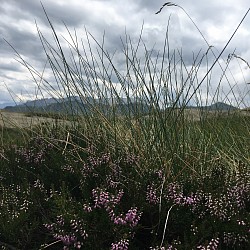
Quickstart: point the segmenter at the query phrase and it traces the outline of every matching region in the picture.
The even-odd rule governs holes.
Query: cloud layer
[[[55,85],[51,70],[46,63],[46,57],[38,33],[38,28],[49,43],[56,45],[49,24],[43,9],[44,7],[60,38],[66,54],[69,52],[69,47],[63,38],[70,39],[65,24],[72,34],[76,31],[79,44],[83,42],[88,45],[85,28],[101,43],[105,31],[105,47],[111,54],[116,51],[114,61],[120,71],[125,70],[122,39],[124,43],[126,39],[125,33],[129,35],[132,43],[136,46],[143,24],[143,41],[151,53],[152,60],[161,60],[167,26],[169,20],[169,43],[172,54],[175,48],[177,54],[180,53],[187,69],[191,69],[197,53],[201,53],[199,59],[208,49],[206,42],[213,47],[215,55],[219,54],[237,26],[249,7],[248,3],[244,0],[234,1],[230,0],[224,1],[204,1],[196,0],[188,1],[180,0],[175,3],[182,7],[197,25],[207,41],[205,41],[190,19],[181,8],[173,7],[165,7],[160,14],[154,15],[165,1],[139,0],[135,1],[129,0],[125,2],[120,0],[71,0],[69,4],[68,0],[42,0],[43,7],[39,0],[1,0],[0,13],[1,11],[0,28],[0,104],[9,103],[11,99],[10,90],[17,95],[27,99],[33,98],[37,87],[28,70],[21,64],[17,62],[17,52],[38,71],[42,73],[46,69],[44,75]],[[245,92],[244,101],[245,105],[250,106],[249,92],[249,86],[245,82],[250,82],[250,69],[243,60],[232,57],[228,73],[228,79],[224,76],[221,82],[222,92],[228,93],[228,99],[235,98],[230,92],[233,88],[235,96],[240,99]],[[215,89],[226,66],[226,61],[230,53],[234,53],[250,63],[250,49],[249,45],[250,35],[250,14],[246,18],[222,57],[220,61],[222,69],[218,64],[214,69],[210,87]],[[198,75],[201,80],[207,69],[215,58],[210,52],[209,57],[201,63]],[[145,51],[143,47],[138,53],[139,58],[144,56]],[[94,55],[98,57],[97,51],[93,49]]]

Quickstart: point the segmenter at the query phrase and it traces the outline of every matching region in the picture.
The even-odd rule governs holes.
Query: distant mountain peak
[[[235,110],[239,109],[231,105],[227,104],[223,102],[217,102],[213,104],[209,105],[211,106],[206,106],[209,107],[210,110],[227,110],[225,111],[231,110]]]

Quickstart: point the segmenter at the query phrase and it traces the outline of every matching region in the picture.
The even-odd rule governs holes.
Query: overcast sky
[[[165,7],[159,15],[155,14],[165,2],[161,0],[65,0],[42,0],[44,7],[60,38],[64,37],[69,38],[65,25],[74,34],[76,29],[78,39],[85,37],[82,41],[86,43],[85,28],[101,43],[105,30],[105,48],[112,54],[115,50],[117,56],[114,60],[119,70],[125,71],[124,60],[121,59],[122,51],[121,38],[125,39],[125,32],[131,37],[131,42],[135,45],[144,22],[142,40],[152,53],[151,57],[156,58],[159,52],[159,62],[163,51],[165,33],[169,17],[171,15],[169,30],[169,44],[171,48],[171,54],[174,50],[183,52],[182,57],[187,69],[191,69],[195,55],[201,50],[201,56],[206,52],[208,46],[193,24],[181,8],[175,7]],[[49,42],[53,43],[50,27],[39,0],[0,0],[0,85],[0,105],[6,104],[12,101],[12,97],[21,97],[24,101],[33,98],[37,90],[37,86],[26,68],[16,61],[16,54],[7,42],[11,44],[21,56],[41,74],[45,68],[44,76],[53,85],[55,81],[50,69],[46,66],[46,56],[41,45],[35,23]],[[213,46],[214,53],[218,55],[249,8],[249,0],[226,0],[222,1],[214,0],[207,1],[195,0],[176,0],[174,3],[184,8],[199,28],[209,45]],[[243,60],[232,57],[227,72],[227,77],[223,77],[221,84],[221,91],[226,97],[225,101],[236,103],[235,99],[244,101],[241,106],[250,106],[250,83],[250,68]],[[229,54],[233,53],[250,64],[250,12],[220,60],[222,70],[219,66],[214,68],[210,80],[211,88],[216,89]],[[199,67],[198,81],[202,79],[208,67],[205,59]],[[212,98],[206,96],[206,80],[201,93],[201,98]],[[208,62],[210,66],[215,58],[210,52]],[[97,51],[93,49],[94,56],[98,56]],[[66,41],[62,39],[62,46],[66,45]],[[225,98],[221,93],[221,99]]]

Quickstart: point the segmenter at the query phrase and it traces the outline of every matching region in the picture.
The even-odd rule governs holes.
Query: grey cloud
[[[31,0],[25,0],[21,1],[17,0],[7,0],[9,1],[2,0],[7,4],[11,6],[16,6],[13,10],[8,13],[5,10],[5,13],[11,15],[17,19],[26,19],[33,20],[37,19],[44,24],[48,25],[48,21],[47,21],[45,13],[44,13],[42,5],[44,6],[45,10],[49,17],[53,17],[53,22],[58,23],[62,25],[63,20],[69,26],[77,26],[82,20],[84,16],[84,11],[74,6],[75,5],[68,4],[64,7],[56,2],[48,0],[41,1]]]
[[[0,73],[2,76],[2,72],[11,71],[18,72],[16,71],[21,71],[22,69],[18,64],[8,63],[0,63]]]
[[[101,43],[104,30],[105,32],[105,49],[112,55],[113,51],[117,51],[113,60],[121,72],[125,71],[123,48],[121,40],[126,41],[125,30],[130,37],[134,47],[137,44],[143,20],[145,21],[145,25],[142,38],[151,54],[152,60],[156,60],[159,52],[159,63],[161,59],[169,14],[172,14],[169,38],[171,53],[175,52],[178,54],[177,48],[182,52],[182,57],[187,67],[193,65],[193,56],[197,54],[201,48],[201,56],[206,52],[207,48],[206,44],[192,23],[180,8],[174,7],[164,8],[161,14],[157,15],[154,14],[162,5],[166,1],[139,0],[135,1],[131,0],[126,1],[106,0],[95,0],[91,2],[105,4],[116,11],[118,23],[100,9],[94,9],[90,11],[86,8],[71,4],[66,1],[61,0],[63,4],[59,4],[59,1],[47,0],[43,0],[42,3],[60,38],[67,32],[63,23],[64,22],[74,36],[74,29],[76,27],[79,45],[81,45],[81,37],[87,47],[84,31],[84,26]],[[17,28],[16,24],[22,20],[26,20],[35,25],[35,19],[39,28],[49,43],[55,45],[50,27],[39,0],[1,0],[0,11],[3,16],[10,18],[11,22],[7,23],[4,19],[0,20],[0,36],[5,38],[20,53],[26,57],[34,65],[41,69],[46,59],[39,37],[24,27],[22,30]],[[223,26],[225,20],[232,18],[234,21],[236,10],[235,12],[232,5],[213,0],[205,2],[198,0],[187,1],[181,0],[177,3],[184,8],[197,24],[206,37],[207,35],[207,28],[211,25],[221,24]],[[240,34],[231,43],[226,53],[230,53],[234,48],[238,46],[237,51],[242,57],[249,54],[249,36]],[[3,62],[0,66],[1,77],[6,78],[9,82],[13,82],[14,86],[18,91],[20,85],[25,83],[16,78],[9,79],[5,71],[13,71],[22,72],[22,67],[13,64],[13,66]],[[3,40],[0,40],[0,56],[8,61],[13,58],[15,53],[12,50]],[[244,8],[248,5],[247,1],[240,1],[237,11],[237,16],[240,12],[244,13]],[[138,52],[138,58],[145,58],[145,52],[142,44],[141,48]],[[92,41],[92,47],[94,56],[98,57],[96,50],[97,45]],[[215,50],[221,51],[224,45],[219,40]],[[62,42],[65,54],[70,55],[66,44]],[[246,30],[249,30],[249,17],[244,23]],[[214,57],[210,55],[208,63],[212,63]],[[211,37],[211,46],[216,41]],[[206,66],[205,59],[201,66]],[[48,78],[53,82],[53,76]],[[242,37],[248,38],[243,42]],[[238,20],[242,17],[236,16]],[[113,76],[112,80],[117,80]]]
[[[40,57],[41,49],[42,49],[38,36],[33,35],[33,34],[26,31],[19,31],[10,27],[9,28],[5,34],[5,35],[4,39],[19,53],[30,57],[37,56],[38,58]],[[5,50],[0,52],[2,53],[6,52],[7,47],[10,51],[12,49],[11,48],[6,42],[4,47],[2,48]]]

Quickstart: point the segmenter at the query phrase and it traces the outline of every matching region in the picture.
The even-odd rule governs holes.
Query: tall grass
[[[242,115],[237,111],[226,114],[201,109],[208,101],[208,97],[214,101],[227,101],[231,94],[237,98],[233,86],[222,100],[218,99],[222,80],[227,78],[230,60],[226,61],[224,68],[219,60],[226,47],[217,55],[210,45],[204,53],[200,52],[194,56],[192,66],[187,66],[181,50],[169,48],[169,20],[166,32],[163,50],[155,56],[143,41],[143,27],[136,45],[127,34],[121,42],[122,52],[110,54],[105,48],[105,36],[100,43],[85,29],[85,44],[66,27],[70,40],[60,38],[45,11],[54,39],[54,43],[48,41],[37,27],[38,33],[49,64],[54,76],[55,82],[49,82],[20,56],[19,60],[28,69],[42,94],[46,92],[54,97],[66,98],[65,109],[72,126],[61,126],[52,128],[48,125],[32,131],[43,141],[39,144],[31,143],[32,153],[28,153],[25,149],[10,148],[3,159],[4,165],[2,172],[6,174],[6,186],[11,179],[18,184],[20,180],[20,171],[24,174],[25,185],[35,182],[42,196],[37,197],[36,191],[31,191],[32,197],[42,203],[41,197],[48,201],[39,216],[46,218],[45,228],[58,240],[42,247],[47,248],[59,242],[70,245],[60,234],[60,228],[67,224],[67,228],[84,227],[88,228],[89,234],[93,233],[87,245],[91,250],[91,245],[104,249],[108,248],[114,237],[125,239],[112,244],[112,249],[126,249],[138,223],[143,229],[135,236],[134,249],[144,249],[149,246],[168,247],[192,247],[200,245],[200,249],[209,249],[210,245],[218,246],[218,238],[222,237],[219,232],[219,226],[214,225],[209,227],[206,236],[206,227],[217,215],[221,220],[220,225],[226,233],[230,231],[224,224],[225,218],[220,213],[220,206],[225,206],[225,213],[241,218],[236,211],[233,195],[231,197],[227,185],[235,191],[236,187],[242,188],[243,199],[248,199],[249,181],[246,177],[246,187],[240,182],[243,172],[249,174],[248,169],[250,156],[249,127],[249,118]],[[215,92],[211,92],[212,80],[212,70],[217,63],[222,70],[220,81]],[[9,164],[4,159],[17,154],[21,163],[17,170],[6,171]],[[197,105],[199,113],[194,120],[187,113],[188,105]],[[72,227],[73,213],[78,218],[86,219],[87,226],[78,220]],[[8,190],[14,195],[20,192],[13,187],[3,187],[4,191]],[[207,72],[201,76],[199,71],[203,63],[207,64]],[[197,234],[191,237],[186,231],[191,225]],[[107,230],[102,237],[95,226],[99,219],[101,231]],[[40,228],[35,234],[43,233],[43,239],[52,239]],[[115,64],[117,55],[119,59],[123,55],[122,67]],[[134,221],[125,218],[126,211],[134,215]],[[107,178],[111,178],[116,187],[107,186]],[[34,172],[34,163],[44,167],[48,172],[40,168]],[[234,99],[235,104],[244,104],[244,100]],[[203,100],[204,82],[207,88],[205,91],[207,100]],[[84,205],[87,215],[80,211],[84,200]],[[82,231],[80,238],[88,238],[87,234]],[[95,203],[91,206],[87,202],[91,202],[91,192]],[[226,204],[226,199],[233,206],[232,211]],[[247,214],[249,204],[242,207]],[[33,207],[34,213],[38,213],[39,207]],[[14,229],[2,228],[5,233]],[[211,55],[214,61],[210,64],[208,59]],[[143,243],[143,237],[148,237],[147,243]],[[72,247],[76,247],[76,241],[72,240]],[[55,211],[50,211],[50,206],[55,206]],[[41,180],[45,182],[39,186],[37,182]],[[220,190],[222,196],[216,193],[216,189]],[[206,218],[203,213],[211,212]],[[105,196],[108,201],[99,200]],[[220,198],[224,200],[219,204]],[[196,204],[193,200],[201,202]],[[14,176],[19,176],[15,181]],[[122,223],[127,226],[122,228]],[[125,198],[121,201],[123,194]],[[186,237],[190,242],[185,241]]]
[[[186,106],[192,104],[200,107],[208,102],[201,97],[201,91],[204,92],[203,81],[207,84],[206,95],[215,101],[219,101],[220,83],[217,90],[213,93],[211,92],[213,79],[210,73],[217,62],[222,71],[220,81],[226,79],[230,61],[225,62],[225,70],[219,61],[221,55],[225,48],[217,57],[212,47],[208,47],[205,53],[200,52],[194,56],[192,66],[188,67],[185,62],[182,53],[179,49],[173,49],[169,47],[169,25],[167,27],[163,51],[152,57],[152,50],[147,48],[143,40],[143,27],[137,44],[133,44],[128,34],[122,41],[122,52],[118,53],[119,59],[123,53],[122,68],[115,64],[116,60],[116,53],[110,55],[105,48],[105,36],[100,44],[90,33],[86,31],[85,43],[67,29],[70,40],[61,40],[45,11],[54,39],[54,44],[48,42],[38,28],[38,33],[50,66],[55,78],[55,84],[48,82],[26,62],[20,57],[21,62],[26,66],[36,80],[39,75],[38,86],[41,92],[45,90],[54,96],[70,98],[69,104],[65,105],[66,112],[76,115],[70,117],[75,126],[75,133],[79,136],[83,133],[88,133],[83,136],[100,135],[115,150],[129,150],[136,153],[145,160],[145,168],[167,164],[176,176],[180,170],[177,166],[184,160],[186,155],[190,155],[192,146],[199,155],[203,152],[210,153],[212,158],[215,152],[221,155],[226,155],[228,149],[223,145],[228,141],[243,144],[242,140],[231,133],[227,133],[230,128],[230,122],[226,122],[222,130],[213,129],[213,138],[223,133],[224,140],[216,140],[216,144],[211,138],[207,137],[207,124],[213,120],[206,120],[206,112],[200,113],[199,122],[191,124],[184,112]],[[84,116],[84,130],[79,127],[77,114],[86,114],[85,105],[75,106],[76,96],[80,97],[77,104],[87,104],[91,112]],[[230,92],[224,95],[224,100],[228,100],[229,94],[235,97],[234,103],[245,103],[235,96],[233,87],[232,86]],[[200,76],[199,71],[203,63],[207,63],[208,69],[204,76]],[[247,158],[244,152],[238,151],[237,156]],[[206,61],[211,56],[215,59],[211,65]],[[222,153],[218,148],[227,150]],[[193,171],[201,171],[196,169],[192,166]],[[246,144],[240,147],[246,149]],[[63,46],[66,41],[67,49]],[[196,140],[201,141],[197,146]],[[202,34],[203,39],[207,42]]]

